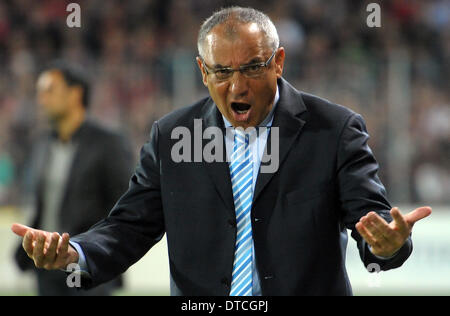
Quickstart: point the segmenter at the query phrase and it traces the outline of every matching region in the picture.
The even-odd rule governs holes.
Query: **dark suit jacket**
[[[390,222],[389,205],[384,188],[377,175],[378,165],[367,143],[369,137],[362,117],[348,109],[312,95],[300,93],[282,78],[279,83],[280,100],[274,114],[273,126],[279,127],[280,139],[280,164],[277,173],[259,173],[254,194],[251,214],[256,260],[263,295],[351,295],[352,291],[345,268],[346,228],[351,229],[364,264],[378,263],[383,271],[400,266],[413,250],[410,238],[393,259],[381,260],[372,255],[354,226],[362,216],[374,210]],[[171,132],[175,127],[186,126],[194,136],[194,119],[202,119],[203,129],[212,126],[225,127],[220,113],[211,98],[206,98],[191,106],[180,109],[162,118],[153,125],[149,142],[143,146],[139,163],[130,182],[130,187],[115,206],[109,216],[87,232],[73,238],[84,250],[92,278],[90,286],[109,280],[136,262],[167,233],[171,278],[171,292],[175,295],[229,295],[236,234],[235,217],[228,162],[190,162],[175,163],[171,158],[171,148],[179,139],[171,139]],[[158,271],[148,271],[148,279],[152,274]]]
[[[64,195],[58,217],[61,232],[68,232],[71,236],[84,232],[100,220],[105,217],[121,195],[126,191],[129,178],[132,173],[134,160],[130,144],[121,136],[97,125],[92,121],[86,120],[75,133],[72,139],[77,147],[68,177]],[[30,162],[32,166],[30,170],[30,193],[33,197],[36,213],[30,226],[40,229],[43,209],[44,177],[48,159],[49,146],[54,135],[46,135],[37,142]],[[16,262],[23,271],[34,267],[33,262],[27,256],[20,245],[16,253]]]

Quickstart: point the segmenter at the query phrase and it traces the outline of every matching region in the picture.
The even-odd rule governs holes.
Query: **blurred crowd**
[[[407,189],[406,202],[446,203],[450,201],[450,70],[450,2],[446,0],[397,0],[393,1],[329,0],[229,1],[209,0],[136,0],[124,1],[0,0],[0,206],[20,204],[22,182],[26,181],[27,161],[34,139],[46,126],[35,100],[35,80],[43,65],[58,58],[82,65],[92,81],[91,115],[112,128],[119,129],[132,139],[136,155],[147,138],[152,123],[167,112],[190,103],[207,94],[195,64],[197,32],[203,20],[220,7],[232,5],[251,6],[266,12],[273,20],[279,32],[281,45],[286,48],[285,78],[300,90],[315,94],[351,108],[364,116],[371,136],[370,144],[381,166],[380,175],[388,190],[398,177],[405,180],[403,186]],[[366,23],[367,6],[371,1],[381,5],[381,28],[369,28]],[[66,7],[72,1],[81,5],[81,28],[68,28]],[[406,158],[407,173],[397,174],[392,161]],[[398,158],[393,147],[400,147],[393,140],[406,141]],[[406,197],[394,194],[390,200],[399,201]]]

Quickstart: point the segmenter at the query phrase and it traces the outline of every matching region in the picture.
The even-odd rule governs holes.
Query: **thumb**
[[[408,223],[413,224],[418,221],[430,215],[432,211],[431,207],[427,206],[423,206],[425,207],[420,207],[409,213],[405,215],[405,219]]]
[[[31,231],[35,230],[27,226],[21,224],[15,223],[11,226],[11,230],[17,235],[21,237],[24,237],[27,232],[31,230]]]

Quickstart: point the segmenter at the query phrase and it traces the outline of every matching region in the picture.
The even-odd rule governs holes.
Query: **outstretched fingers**
[[[64,233],[61,237],[57,232],[53,233],[41,230],[34,229],[30,227],[16,223],[11,226],[11,230],[17,235],[23,238],[22,243],[23,248],[29,257],[33,260],[36,267],[43,268],[48,270],[65,268],[68,262],[77,262],[79,258],[78,254],[75,249],[69,246],[70,237],[68,233]]]
[[[45,261],[44,268],[48,268],[50,264],[50,266],[55,262],[57,255],[57,247],[60,239],[60,235],[59,234],[55,232],[56,233],[51,234],[50,240],[48,246],[48,247],[45,252]]]
[[[425,206],[424,207],[420,207],[409,213],[404,216],[405,217],[405,221],[411,226],[412,226],[418,221],[430,215],[432,211],[431,207]]]
[[[28,231],[33,231],[35,230],[27,226],[21,224],[15,223],[11,226],[11,230],[17,235],[21,237],[24,237]]]
[[[45,254],[44,255],[44,250],[46,239],[44,234],[40,232],[37,232],[36,242],[34,246],[33,253],[32,257],[35,263],[36,267],[41,268],[43,268],[44,264]]]
[[[34,242],[34,235],[33,231],[29,230],[24,236],[22,243],[22,245],[25,251],[30,258],[32,258],[34,249],[33,240]]]
[[[355,226],[355,227],[359,233],[369,245],[373,246],[376,244],[376,240],[374,237],[363,223],[360,220]]]
[[[389,225],[381,216],[374,212],[370,212],[366,217],[367,217],[367,222],[366,226],[368,226],[369,230],[373,231],[373,235],[380,241],[382,239],[391,240],[395,238],[395,234],[391,227]]]
[[[67,254],[69,247],[69,242],[70,238],[69,234],[65,233],[64,233],[60,239],[60,241],[58,247],[58,252],[57,250],[58,255],[63,255]]]
[[[395,207],[391,209],[390,213],[394,220],[395,227],[393,228],[403,234],[409,234],[411,229],[403,216],[400,211],[397,207]]]

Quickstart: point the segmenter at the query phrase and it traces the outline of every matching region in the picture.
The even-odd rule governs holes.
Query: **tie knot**
[[[235,128],[235,135],[234,142],[238,144],[248,144],[249,140],[249,134],[244,131],[243,129],[238,127],[239,128]]]

